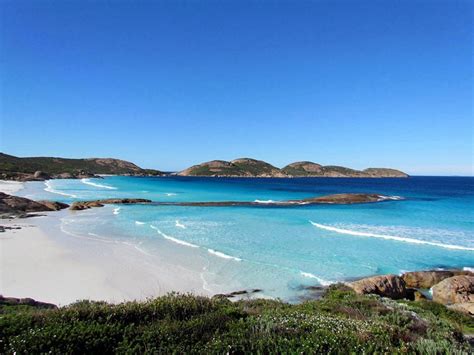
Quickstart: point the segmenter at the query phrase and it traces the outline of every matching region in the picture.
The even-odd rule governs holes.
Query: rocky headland
[[[449,308],[469,314],[474,316],[474,273],[468,270],[431,270],[429,271],[420,271],[408,272],[401,275],[380,275],[362,279],[347,283],[347,286],[354,290],[357,294],[376,294],[383,297],[387,297],[392,299],[427,300],[427,294],[432,293],[432,301],[438,303],[445,305]]]
[[[42,181],[52,179],[76,179],[96,177],[100,178],[99,174],[138,176],[160,176],[164,174],[160,171],[151,169],[143,169],[130,162],[118,159],[106,158],[71,159],[52,157],[28,157],[22,158],[0,153],[0,180],[31,181]]]

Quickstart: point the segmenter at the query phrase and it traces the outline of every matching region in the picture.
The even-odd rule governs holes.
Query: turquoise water
[[[406,179],[246,179],[198,178],[171,177],[159,178],[119,177],[111,176],[103,179],[59,180],[29,184],[19,194],[36,199],[52,199],[66,202],[113,197],[127,197],[146,198],[156,201],[260,201],[296,199],[336,193],[351,192],[377,193],[394,198],[381,203],[343,206],[329,205],[276,208],[262,203],[261,207],[196,207],[143,205],[113,206],[81,212],[70,213],[63,220],[63,230],[88,238],[123,241],[150,255],[158,254],[164,250],[179,254],[182,248],[192,248],[206,264],[203,274],[204,287],[211,292],[222,292],[251,287],[263,289],[265,295],[294,301],[304,293],[303,286],[323,284],[369,275],[387,273],[398,273],[409,270],[455,267],[474,267],[474,178],[440,177],[414,177]]]

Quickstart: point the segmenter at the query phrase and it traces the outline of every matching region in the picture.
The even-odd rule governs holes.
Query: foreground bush
[[[247,353],[377,353],[467,353],[472,351],[462,334],[474,330],[473,319],[429,302],[397,302],[373,296],[359,296],[349,291],[334,288],[321,300],[292,305],[277,301],[261,300],[240,301],[233,303],[225,299],[208,298],[173,294],[144,302],[130,302],[114,305],[101,302],[82,301],[59,309],[45,310],[22,306],[0,306],[0,353],[14,354],[33,353],[75,354],[92,353],[200,353],[204,354]]]

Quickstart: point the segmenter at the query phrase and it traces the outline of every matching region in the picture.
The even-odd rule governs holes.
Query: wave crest
[[[275,201],[270,199],[271,200],[259,200],[257,199],[253,201],[256,203],[264,204],[268,204],[275,203]]]
[[[81,182],[85,184],[99,188],[111,189],[112,190],[117,190],[117,188],[112,186],[100,184],[90,181],[92,180],[87,178],[82,178],[84,179],[81,179]]]
[[[168,235],[167,235],[160,230],[156,227],[152,225],[150,227],[155,230],[156,230],[158,234],[159,234],[164,238],[173,242],[186,246],[195,248],[199,248],[200,247],[196,245],[188,242],[177,239]]]
[[[378,234],[374,233],[357,231],[344,229],[320,224],[310,221],[312,225],[318,228],[342,234],[357,236],[378,238],[383,239],[409,243],[416,244],[428,245],[448,249],[457,250],[474,251],[474,248],[450,244],[446,244],[435,242],[428,241],[406,237],[387,235]]]
[[[320,284],[324,286],[328,286],[334,283],[334,282],[323,279],[311,273],[306,272],[302,271],[300,271],[300,274],[305,277],[310,278],[316,279]]]
[[[179,220],[176,220],[175,225],[177,227],[182,229],[186,229],[186,226],[179,222]]]
[[[242,261],[242,259],[224,253],[211,249],[207,249],[209,253],[222,258],[227,259],[231,259],[237,261]]]
[[[45,184],[46,188],[44,190],[48,192],[65,196],[73,198],[77,198],[77,195],[65,193],[54,189],[51,184],[50,181],[46,181]]]

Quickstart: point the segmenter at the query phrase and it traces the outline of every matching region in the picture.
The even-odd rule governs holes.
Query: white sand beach
[[[7,227],[18,227],[22,229],[7,229],[0,234],[0,294],[7,297],[30,297],[41,301],[64,305],[83,299],[119,302],[126,300],[141,300],[162,295],[172,291],[183,292],[192,292],[196,294],[209,294],[204,290],[199,271],[183,268],[172,255],[153,256],[144,254],[131,245],[120,243],[111,243],[73,236],[62,231],[60,227],[62,217],[71,211],[66,210],[58,212],[50,212],[40,217],[10,220],[0,220],[0,225]],[[22,184],[1,181],[0,190],[11,194],[21,188]]]
[[[51,212],[48,216],[31,218],[24,220],[1,221],[2,225],[8,227],[22,227],[0,233],[0,254],[1,258],[0,285],[0,294],[11,297],[30,297],[35,299],[60,305],[65,305],[80,299],[101,300],[116,302],[127,300],[141,300],[162,295],[172,291],[205,294],[199,272],[195,272],[185,269],[174,263],[171,258],[162,258],[144,255],[131,246],[115,243],[107,243],[85,238],[77,239],[57,229],[58,216],[64,212]]]
[[[6,181],[0,180],[0,192],[6,193],[9,194],[13,194],[18,191],[22,189],[24,187],[24,183],[15,181]]]

